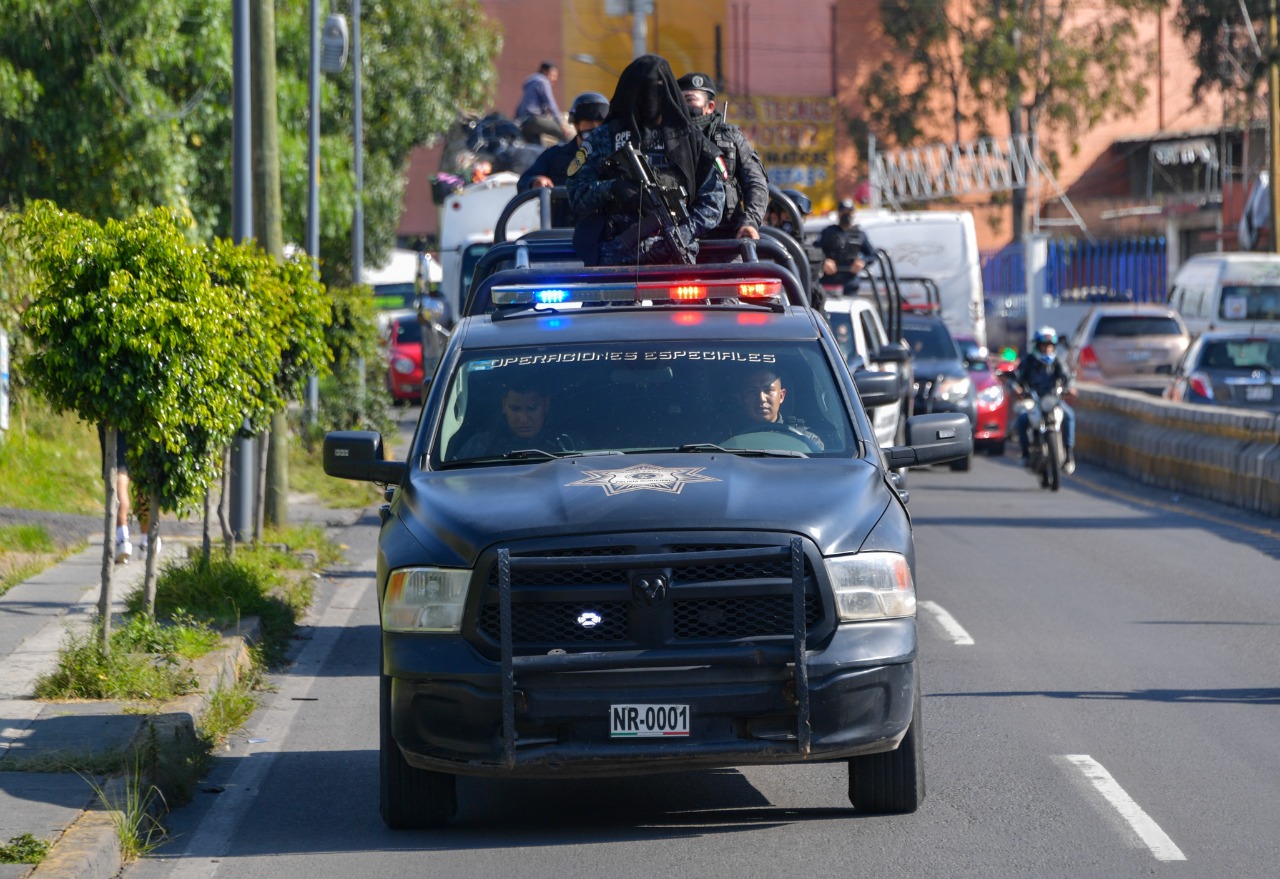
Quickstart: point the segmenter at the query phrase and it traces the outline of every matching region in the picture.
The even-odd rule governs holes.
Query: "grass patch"
[[[123,862],[127,864],[150,853],[162,843],[166,834],[157,816],[167,805],[159,788],[144,778],[144,771],[136,762],[118,778],[101,785],[89,778],[85,778],[105,808],[109,810],[120,843]]]
[[[317,497],[323,505],[336,509],[363,508],[379,500],[382,496],[381,490],[372,484],[332,477],[323,472],[322,449],[320,445],[308,450],[299,438],[295,436],[290,441],[289,472],[289,490]]]
[[[105,700],[166,701],[197,690],[198,682],[187,662],[213,650],[219,645],[220,635],[206,624],[198,622],[178,611],[174,620],[162,623],[144,615],[132,615],[124,625],[112,632],[110,654],[103,653],[99,629],[69,634],[59,653],[57,667],[35,683],[36,698],[55,700],[78,699]]]
[[[231,734],[242,728],[259,704],[256,693],[257,677],[256,672],[238,681],[235,686],[221,688],[212,695],[200,719],[197,731],[208,747],[212,748],[226,741]]]
[[[37,837],[29,833],[25,833],[11,838],[7,845],[0,846],[0,864],[39,864],[46,858],[52,843]]]
[[[258,616],[262,627],[261,651],[265,663],[272,666],[283,660],[298,619],[310,604],[313,592],[311,578],[302,571],[302,563],[291,554],[266,546],[238,549],[233,560],[214,554],[207,567],[197,559],[183,565],[168,566],[161,573],[157,582],[156,613],[161,617],[183,614],[205,621],[213,628],[223,629],[238,625],[244,617]],[[130,610],[137,611],[142,595],[135,594],[129,601]]]
[[[89,514],[102,512],[104,488],[101,472],[101,454],[96,428],[77,419],[73,414],[54,414],[47,405],[24,395],[15,401],[11,414],[11,427],[0,447],[0,485],[4,485],[4,506],[22,509]]]
[[[109,749],[111,750],[62,751],[54,753],[43,753],[33,756],[22,755],[19,760],[11,749],[9,755],[0,760],[0,771],[17,771],[37,773],[59,773],[74,772],[82,775],[105,776],[117,773],[128,759],[127,749]]]
[[[313,522],[266,528],[263,543],[268,544],[284,544],[293,553],[303,550],[311,550],[316,554],[317,565],[322,568],[335,564],[343,559],[343,548],[329,539],[323,527]],[[295,556],[291,564],[291,569],[300,569],[307,566]]]

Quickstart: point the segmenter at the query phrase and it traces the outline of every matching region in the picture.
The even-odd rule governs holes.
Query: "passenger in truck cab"
[[[481,431],[468,439],[454,457],[460,459],[501,456],[513,451],[535,449],[554,452],[570,451],[576,447],[576,442],[565,433],[554,431],[548,421],[553,401],[550,395],[539,383],[527,379],[510,381],[504,386],[500,401],[501,417],[498,426]]]
[[[639,182],[629,178],[614,155],[632,145],[649,163],[660,187],[688,219],[674,222],[673,236],[680,251],[696,257],[698,241],[719,224],[724,210],[726,173],[717,147],[692,124],[668,61],[658,56],[646,55],[634,60],[621,74],[604,124],[587,134],[568,169],[567,183],[570,205],[579,218],[573,240],[575,249],[586,265],[612,265],[678,263],[683,260],[662,234],[662,217],[647,204]]]
[[[784,417],[781,411],[787,392],[781,374],[773,368],[756,368],[744,373],[738,389],[741,412],[734,430],[735,436],[763,431],[776,431],[791,434],[811,447],[811,451],[824,451],[824,444],[819,436],[807,428],[802,420]]]

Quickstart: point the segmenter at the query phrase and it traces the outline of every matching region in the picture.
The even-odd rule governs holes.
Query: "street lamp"
[[[621,75],[616,71],[601,62],[593,55],[586,53],[577,53],[570,56],[570,59],[577,62],[598,67],[615,78]]]

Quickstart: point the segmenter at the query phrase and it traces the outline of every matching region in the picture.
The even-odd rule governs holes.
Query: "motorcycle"
[[[1041,394],[1032,391],[1018,404],[1028,413],[1028,469],[1038,476],[1041,488],[1048,488],[1053,491],[1059,490],[1061,474],[1067,459],[1063,431],[1064,414],[1061,402],[1062,387],[1055,387],[1051,393]]]

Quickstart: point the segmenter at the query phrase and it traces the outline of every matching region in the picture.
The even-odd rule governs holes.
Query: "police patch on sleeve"
[[[567,170],[567,176],[574,176],[582,167],[585,163],[590,155],[591,149],[589,142],[584,141]]]

